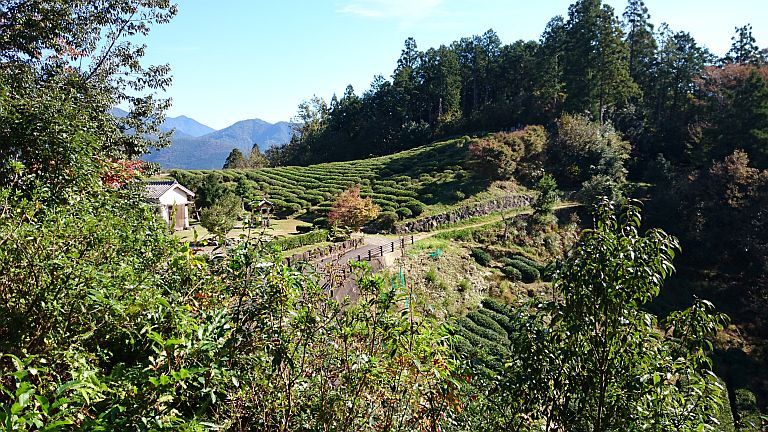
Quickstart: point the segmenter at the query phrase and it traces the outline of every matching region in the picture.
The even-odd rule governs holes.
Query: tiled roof
[[[175,181],[152,181],[146,183],[146,194],[147,198],[157,200],[163,195],[170,190],[177,187],[182,190],[190,196],[194,196],[195,194]]]

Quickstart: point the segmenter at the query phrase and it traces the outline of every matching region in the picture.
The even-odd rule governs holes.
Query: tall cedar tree
[[[628,64],[629,50],[623,40],[623,33],[613,9],[607,5],[601,5],[600,0],[581,0],[569,7],[569,16],[566,26],[567,40],[565,54],[564,80],[567,94],[565,109],[571,112],[589,112],[594,119],[604,123],[607,111],[622,107],[630,97],[636,95],[638,90],[637,86],[630,77]]]
[[[653,67],[657,45],[653,33],[654,29],[653,25],[649,22],[650,18],[647,8],[642,0],[630,0],[623,15],[624,21],[624,29],[626,34],[625,41],[629,51],[628,67],[631,78],[645,91],[649,82],[651,81]]]
[[[729,64],[751,64],[757,66],[765,64],[767,60],[765,51],[760,50],[752,33],[752,28],[751,23],[741,27],[736,27],[735,34],[731,39],[732,43],[731,47],[722,60],[722,63]]]
[[[247,165],[247,161],[244,156],[242,152],[238,149],[234,148],[227,157],[223,166],[223,169],[236,169],[245,168]]]

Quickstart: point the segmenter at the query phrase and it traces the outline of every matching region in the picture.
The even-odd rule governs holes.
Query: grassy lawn
[[[311,225],[307,223],[296,219],[289,218],[287,219],[273,219],[270,226],[265,230],[265,234],[275,237],[280,237],[297,234],[297,226]],[[174,235],[184,242],[194,241],[196,231],[197,233],[197,239],[204,239],[210,236],[208,231],[197,222],[192,222],[190,228],[185,230],[175,232]],[[238,238],[242,235],[249,235],[254,236],[258,235],[262,232],[262,228],[252,228],[250,229],[237,226],[227,234],[227,238]]]

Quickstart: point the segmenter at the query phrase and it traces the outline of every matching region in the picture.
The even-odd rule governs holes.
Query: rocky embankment
[[[533,195],[515,194],[464,207],[448,212],[394,224],[394,233],[399,234],[418,232],[426,232],[434,230],[441,226],[456,223],[468,219],[487,215],[495,212],[530,206],[534,199]]]

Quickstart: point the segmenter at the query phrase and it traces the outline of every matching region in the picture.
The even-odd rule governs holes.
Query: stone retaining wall
[[[518,194],[516,195],[511,195],[472,205],[463,207],[452,211],[431,216],[423,217],[415,220],[398,223],[394,225],[394,233],[401,234],[415,232],[426,232],[431,231],[441,226],[456,223],[468,219],[487,215],[495,212],[530,206],[534,200],[534,196]]]

